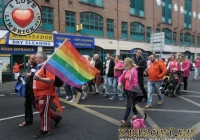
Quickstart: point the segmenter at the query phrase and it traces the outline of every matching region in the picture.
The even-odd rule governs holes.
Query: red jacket
[[[17,65],[14,65],[13,68],[13,73],[18,73],[19,71],[19,67],[24,65],[24,63],[21,64]]]

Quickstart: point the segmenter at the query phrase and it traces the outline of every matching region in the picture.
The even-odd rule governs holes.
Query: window
[[[103,7],[103,0],[80,0],[80,2],[82,2],[94,5],[98,6]]]
[[[83,25],[83,29],[79,32],[82,34],[89,35],[99,36],[103,36],[103,17],[95,13],[91,12],[84,12],[80,14],[80,20]]]
[[[137,16],[144,17],[144,0],[130,0],[130,13]]]
[[[161,30],[157,28],[156,31],[156,33],[159,33],[160,31]]]
[[[198,36],[198,47],[200,47],[200,36]]]
[[[187,28],[191,29],[191,24],[192,10],[192,0],[185,0],[185,14],[184,27]]]
[[[173,35],[173,45],[177,45],[176,36],[176,32],[174,32]]]
[[[130,25],[130,38],[133,40],[140,41],[144,41],[144,25],[138,22],[132,22]]]
[[[170,24],[172,23],[172,19],[171,21],[172,17],[172,7],[171,0],[162,0],[162,22]]]
[[[3,13],[4,9],[8,2],[10,2],[10,0],[0,0],[0,26],[4,26],[3,17]]]
[[[165,33],[165,44],[172,44],[172,34],[171,30],[170,30],[166,28],[161,31]]]
[[[75,33],[76,31],[76,13],[75,12],[67,11],[65,12],[66,20],[66,32]]]
[[[127,29],[128,31],[128,26],[127,22],[122,22],[121,25],[122,23],[122,28],[121,32],[122,30],[121,36],[122,38],[127,39],[128,38],[128,34],[126,33],[128,33]]]
[[[190,33],[185,33],[184,36],[184,46],[188,46],[187,47],[191,46],[191,37]]]
[[[114,20],[110,19],[107,19],[107,37],[114,37]]]
[[[53,22],[54,18],[54,15],[53,8],[47,7],[42,7],[44,6],[41,7],[42,13],[42,30],[51,31],[55,30],[54,29],[54,20]]]
[[[151,32],[151,27],[147,27],[147,33],[146,31],[147,37],[147,42],[150,42],[150,37],[152,30]]]
[[[193,34],[192,39],[192,45],[194,48],[195,44],[195,36]]]
[[[183,33],[180,33],[180,46],[183,46]]]

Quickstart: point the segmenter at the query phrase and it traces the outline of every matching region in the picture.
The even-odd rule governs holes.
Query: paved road
[[[62,96],[60,99],[62,105],[65,106],[65,113],[62,122],[57,129],[53,128],[53,120],[51,126],[51,135],[43,139],[53,140],[57,139],[64,140],[68,139],[73,140],[118,140],[118,132],[119,120],[123,117],[125,109],[126,101],[118,101],[120,100],[111,101],[107,98],[104,98],[102,94],[96,95],[88,94],[88,97],[84,100],[79,100],[78,104],[74,103],[70,103],[64,100],[65,96],[65,92],[62,92]],[[154,94],[153,99],[153,108],[148,110],[144,110],[145,103],[139,103],[137,107],[141,116],[144,112],[149,116],[145,124],[147,127],[162,128],[167,128],[171,127],[188,129],[186,128],[196,128],[198,134],[200,131],[200,94],[199,85],[200,81],[192,81],[192,75],[189,79],[189,83],[188,92],[176,98],[170,97],[164,97],[164,103],[161,107],[156,104],[158,100]],[[6,96],[0,96],[0,139],[5,140],[29,140],[33,139],[33,135],[38,132],[40,127],[40,122],[39,115],[35,110],[34,120],[34,124],[31,126],[20,128],[17,125],[25,120],[23,116],[24,112],[24,99],[15,95],[17,94],[12,94],[13,92],[11,85],[9,91],[1,90],[0,94],[4,94]],[[200,134],[196,135],[196,140],[200,140]]]

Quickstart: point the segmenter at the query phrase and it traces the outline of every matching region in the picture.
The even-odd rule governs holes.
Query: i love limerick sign
[[[30,35],[31,34],[37,30],[41,23],[41,11],[38,5],[35,1],[31,0],[11,0],[5,7],[3,15],[4,23],[8,30],[14,34],[22,36]]]

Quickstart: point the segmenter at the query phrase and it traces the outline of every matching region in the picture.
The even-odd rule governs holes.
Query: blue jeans
[[[127,99],[126,111],[125,112],[123,120],[126,121],[127,121],[127,120],[129,116],[131,111],[131,106],[130,108],[128,102],[130,101]],[[136,114],[137,116],[137,110],[135,106],[136,104],[134,100],[133,99],[132,110],[135,116]],[[128,91],[124,90],[125,94],[128,95]],[[130,96],[129,98],[131,98]]]
[[[113,77],[108,77],[108,75],[105,75],[104,78],[105,94],[109,95],[109,87],[113,86],[112,85],[113,79]]]
[[[64,84],[64,88],[66,92],[67,96],[72,96],[72,92],[71,88],[68,84]]]
[[[159,88],[160,88],[160,86],[161,82],[159,81],[154,82],[150,81],[149,80],[147,84],[148,88],[148,99],[147,104],[152,105],[152,93],[156,90],[157,96],[158,94],[159,101],[163,101],[163,96]],[[155,90],[154,89],[155,87]]]
[[[58,96],[62,96],[60,94],[60,87],[56,87],[56,91]]]
[[[118,77],[114,77],[113,82],[113,98],[118,98],[118,93],[117,95],[118,89],[117,90],[118,83]]]
[[[199,75],[200,73],[200,68],[195,68],[195,75]]]

